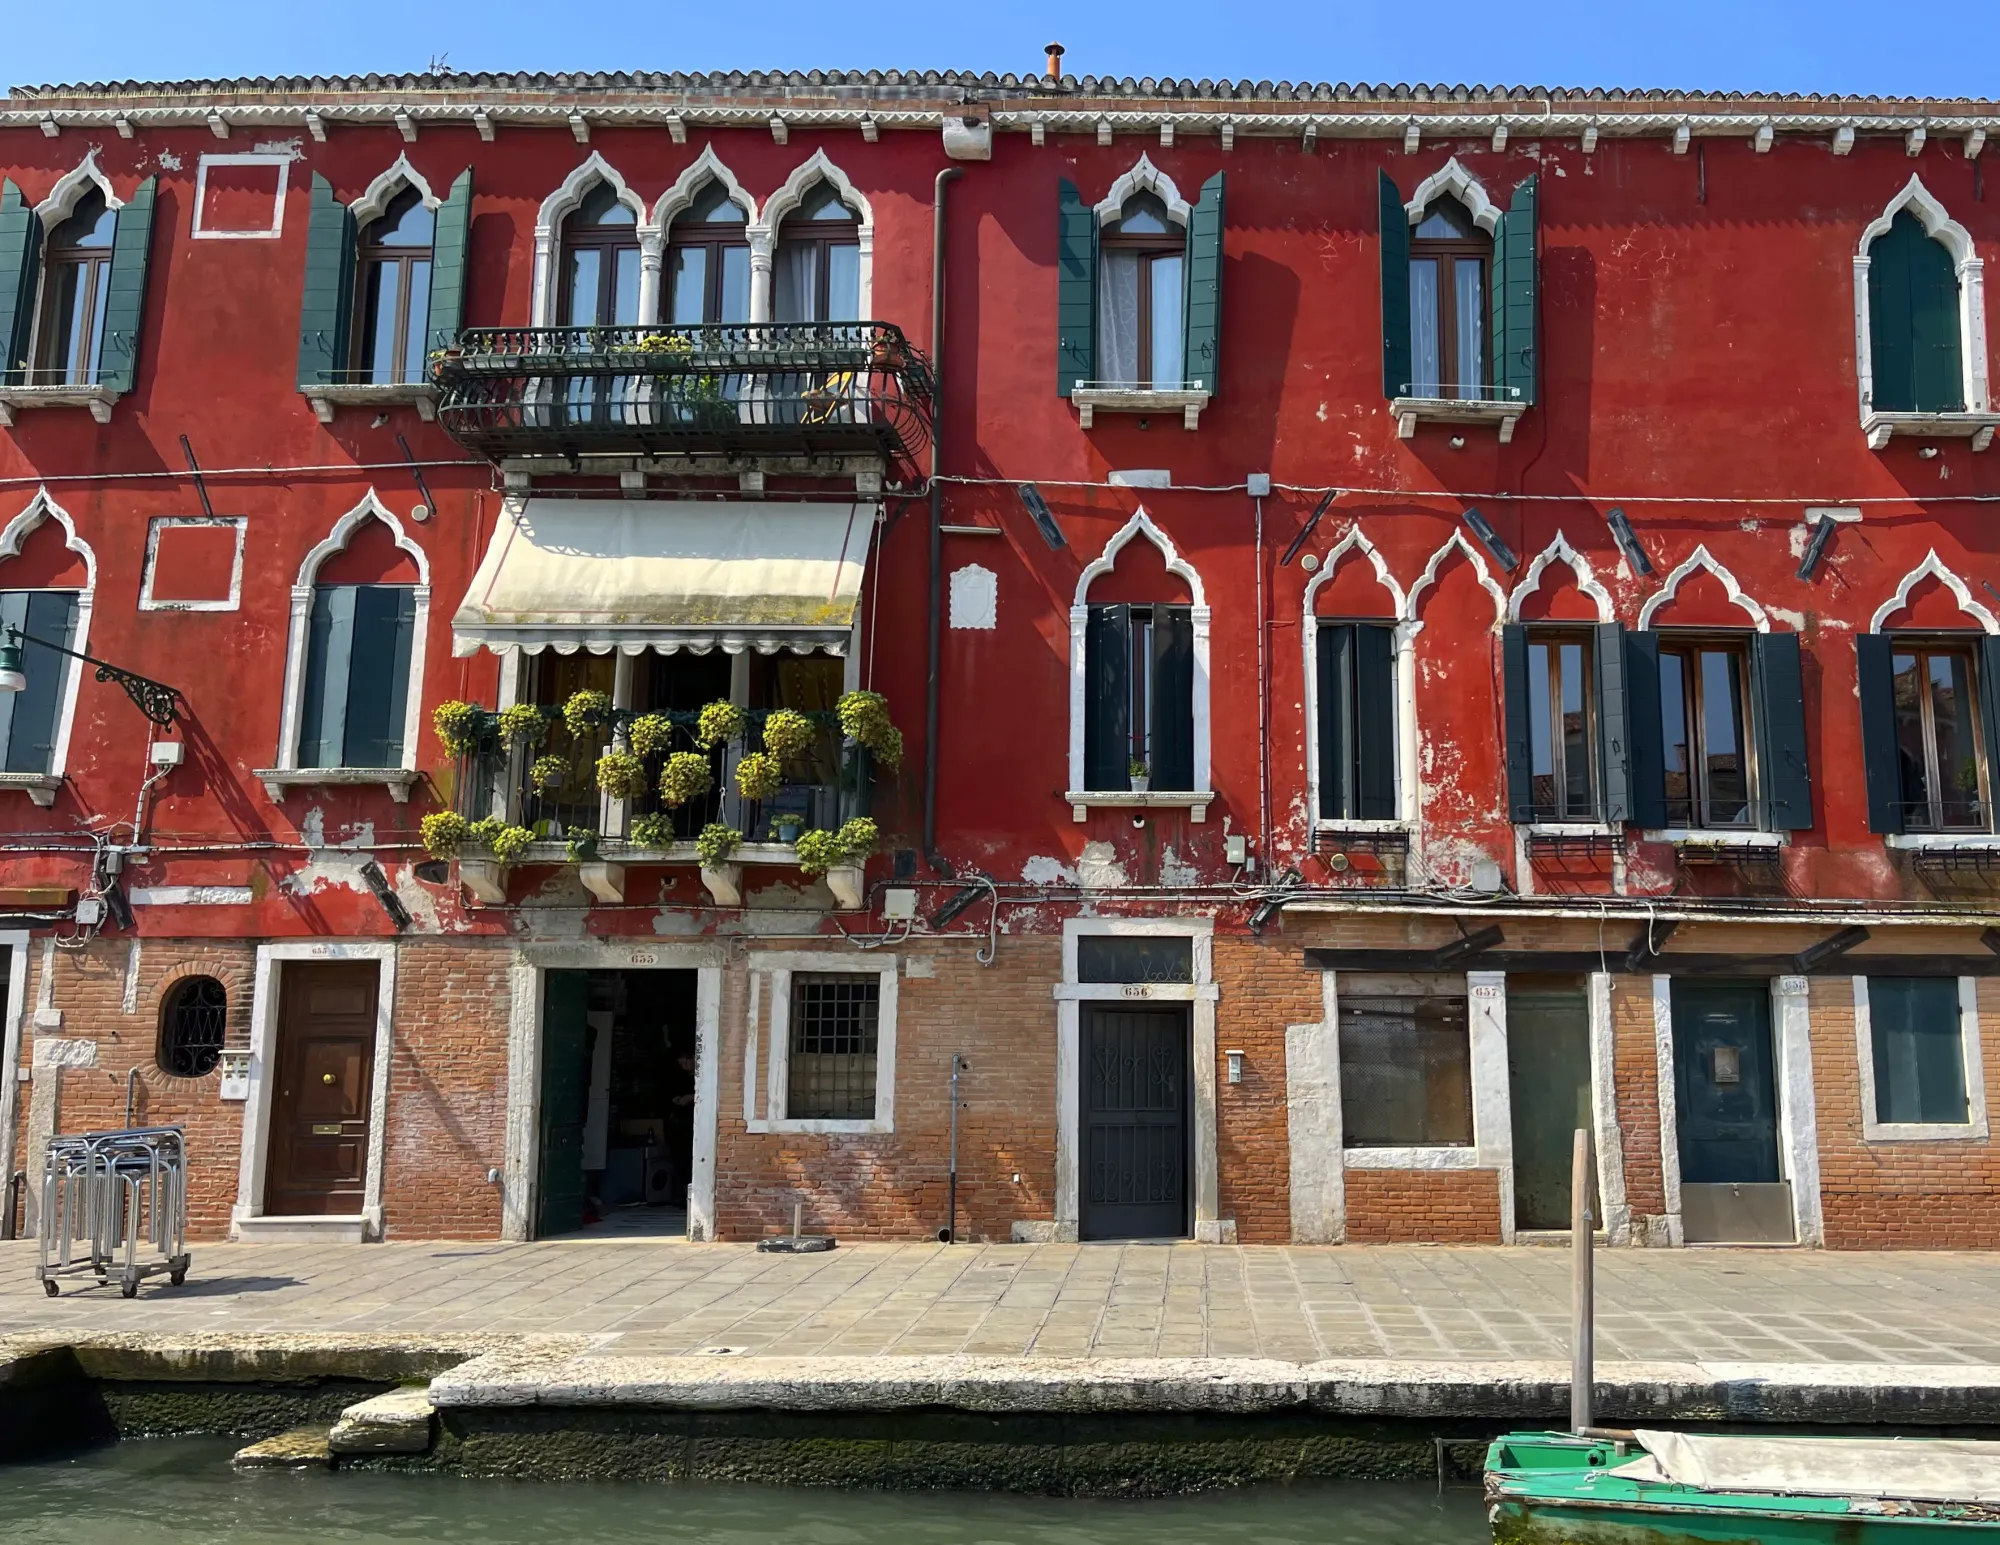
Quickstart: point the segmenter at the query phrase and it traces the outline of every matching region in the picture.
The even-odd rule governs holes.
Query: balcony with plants
[[[422,838],[433,859],[456,861],[461,882],[478,900],[505,903],[508,869],[518,866],[574,864],[591,895],[608,902],[624,901],[626,869],[644,865],[698,865],[704,885],[718,905],[740,906],[745,866],[792,867],[809,879],[825,878],[838,906],[849,910],[862,905],[863,867],[880,840],[869,813],[875,770],[896,771],[903,744],[879,693],[848,692],[831,712],[746,708],[721,700],[695,711],[617,709],[605,692],[578,691],[558,708],[521,703],[497,712],[468,702],[446,702],[432,720],[440,744],[457,763],[454,807],[425,817]]]
[[[440,422],[461,445],[490,458],[689,455],[826,457],[858,454],[912,462],[929,442],[934,391],[929,363],[895,325],[877,322],[784,322],[774,323],[468,329],[430,360]]]

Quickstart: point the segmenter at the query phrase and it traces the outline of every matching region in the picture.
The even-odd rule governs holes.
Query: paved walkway
[[[150,1280],[132,1302],[110,1289],[72,1285],[50,1300],[35,1279],[33,1243],[0,1244],[0,1331],[417,1335],[595,1334],[599,1353],[648,1358],[721,1351],[782,1357],[975,1355],[1009,1357],[1359,1359],[1477,1362],[1566,1358],[1569,1260],[1563,1251],[1530,1248],[854,1245],[815,1257],[770,1256],[732,1245],[555,1242],[538,1244],[198,1245],[189,1282],[178,1290]],[[1599,1255],[1599,1356],[1607,1361],[2000,1366],[2000,1255],[1745,1251],[1611,1252]]]

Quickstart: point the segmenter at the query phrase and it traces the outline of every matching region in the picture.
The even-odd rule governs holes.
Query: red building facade
[[[806,1223],[850,1237],[1516,1240],[1567,1225],[1570,1133],[1590,1128],[1613,1243],[1993,1244],[1985,1028],[1996,1029],[2000,605],[1985,512],[2000,497],[1983,262],[2000,244],[1983,151],[1992,104],[1220,86],[1088,79],[665,76],[254,82],[16,90],[0,110],[0,621],[23,635],[1,776],[10,1166],[34,1174],[48,1134],[139,1121],[189,1125],[199,1229],[253,1237],[538,1237],[592,1226],[743,1239]],[[177,689],[165,727],[55,644]]]

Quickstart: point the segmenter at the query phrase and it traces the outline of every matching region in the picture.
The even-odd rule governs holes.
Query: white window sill
[[[281,803],[290,788],[385,787],[396,803],[408,803],[411,788],[424,776],[416,770],[400,768],[339,768],[293,769],[259,769],[253,774],[264,786],[268,796],[274,803]]]
[[[1886,846],[1893,849],[1918,850],[1961,850],[1977,852],[2000,852],[2000,835],[1977,832],[1955,832],[1951,833],[1899,833],[1885,834],[1883,839]]]
[[[34,804],[41,807],[52,807],[57,792],[65,780],[61,775],[16,772],[0,772],[0,790],[13,789],[26,792]]]
[[[301,387],[300,392],[308,399],[320,423],[332,423],[338,406],[377,407],[415,405],[423,421],[435,421],[438,396],[437,388],[426,382],[384,384],[370,383],[332,383]]]
[[[1993,443],[1996,427],[2000,427],[2000,412],[1953,412],[1931,413],[1869,411],[1863,415],[1861,422],[1870,449],[1881,450],[1896,436],[1931,439],[1944,438],[1963,438],[1972,440],[1971,449],[1976,452],[1984,451]]]
[[[1527,824],[1521,828],[1529,838],[1566,838],[1612,836],[1619,835],[1618,830],[1609,824],[1600,822],[1536,822]]]
[[[1162,390],[1104,383],[1080,383],[1072,389],[1071,400],[1078,410],[1080,428],[1093,428],[1093,414],[1098,411],[1129,414],[1159,415],[1181,412],[1184,428],[1191,431],[1197,429],[1200,413],[1212,401],[1212,393],[1205,389]]]
[[[1316,831],[1329,834],[1366,835],[1409,835],[1412,829],[1411,824],[1402,820],[1386,819],[1334,819],[1320,818],[1313,824]]]
[[[37,407],[86,407],[97,424],[109,424],[113,407],[121,395],[117,390],[101,385],[61,384],[57,385],[0,385],[0,427],[13,427],[18,410]]]
[[[813,1135],[890,1135],[894,1132],[893,1124],[875,1120],[793,1119],[781,1118],[746,1122],[746,1131],[753,1133],[767,1133]]]
[[[1497,426],[1499,443],[1511,443],[1517,423],[1529,406],[1526,402],[1404,396],[1391,399],[1390,409],[1396,420],[1399,439],[1412,440],[1419,424],[1464,424]]]
[[[1957,1142],[1983,1142],[1989,1138],[1987,1122],[1982,1118],[1972,1122],[1927,1124],[1913,1123],[1880,1123],[1864,1120],[1863,1138],[1866,1143]]]
[[[1344,1167],[1350,1169],[1379,1170],[1456,1170],[1480,1168],[1478,1148],[1471,1145],[1395,1147],[1352,1147],[1343,1150]]]
[[[1193,823],[1205,823],[1207,806],[1216,798],[1212,790],[1186,791],[1070,790],[1063,797],[1072,807],[1074,822],[1083,823],[1091,809],[1151,808],[1188,809]]]
[[[1669,828],[1642,831],[1640,835],[1645,841],[1691,846],[1775,851],[1786,845],[1786,838],[1781,833],[1731,829],[1708,829]]]

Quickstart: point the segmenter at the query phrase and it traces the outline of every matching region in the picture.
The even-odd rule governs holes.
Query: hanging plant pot
[[[857,910],[862,908],[865,870],[861,864],[837,864],[828,869],[825,878],[838,908],[844,910]]]

